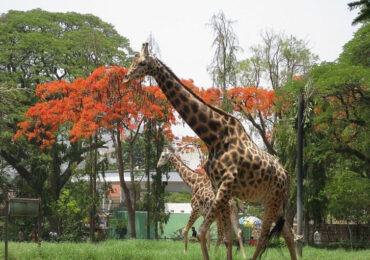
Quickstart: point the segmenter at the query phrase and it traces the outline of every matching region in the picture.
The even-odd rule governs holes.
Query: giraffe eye
[[[143,61],[139,62],[139,65],[142,66],[146,65],[146,61]]]

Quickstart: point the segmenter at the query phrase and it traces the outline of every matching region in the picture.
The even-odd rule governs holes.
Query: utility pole
[[[304,103],[302,89],[301,89],[298,101],[298,119],[297,126],[298,130],[297,137],[297,166],[298,170],[297,175],[297,235],[302,237],[303,233],[303,113]],[[301,259],[302,255],[302,243],[299,239],[297,242],[298,255]]]

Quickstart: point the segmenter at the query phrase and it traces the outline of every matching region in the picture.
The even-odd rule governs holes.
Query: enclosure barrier
[[[21,198],[9,198],[9,194],[7,196],[4,207],[0,208],[0,216],[5,216],[4,230],[5,252],[4,250],[5,260],[8,260],[8,231],[9,217],[25,216],[28,217],[38,217],[38,229],[36,238],[39,245],[41,241],[39,235],[40,237],[41,221],[41,199]]]
[[[171,213],[167,222],[162,224],[158,225],[158,235],[160,239],[178,239],[179,232],[180,228],[182,230],[186,225],[190,217],[190,214],[184,213]],[[126,210],[115,209],[112,216],[110,217],[108,222],[109,230],[108,237],[115,239],[122,239],[129,238],[130,234],[130,229],[128,219],[128,214]],[[136,234],[136,238],[141,239],[147,239],[147,212],[135,212]],[[251,227],[244,227],[243,225],[239,225],[243,233],[243,243],[250,239],[251,233]],[[217,240],[217,226],[215,222],[211,226],[211,239]],[[154,232],[155,226],[151,223],[150,230],[150,238],[152,239],[156,237]],[[193,225],[197,230],[203,221],[201,216]],[[191,237],[191,230],[189,230],[188,236]]]

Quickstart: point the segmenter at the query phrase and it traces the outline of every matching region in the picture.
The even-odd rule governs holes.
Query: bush
[[[166,192],[165,195],[165,199],[164,197],[166,204],[167,202],[178,203],[190,203],[190,202],[192,195],[191,193],[179,192],[180,193],[170,192]]]

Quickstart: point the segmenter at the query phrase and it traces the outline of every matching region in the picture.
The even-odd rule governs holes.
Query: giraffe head
[[[166,164],[167,164],[171,157],[171,156],[174,152],[173,150],[167,147],[164,147],[163,151],[162,152],[159,160],[157,164],[157,168],[158,168]]]
[[[136,53],[134,57],[131,65],[122,83],[126,83],[134,79],[140,78],[146,76],[148,73],[150,67],[150,63],[153,59],[149,54],[148,47],[148,43],[143,43],[142,48],[140,53]]]

